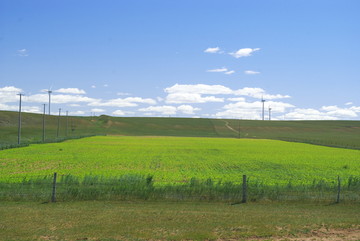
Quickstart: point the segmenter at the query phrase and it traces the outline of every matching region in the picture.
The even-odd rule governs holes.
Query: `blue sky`
[[[56,114],[59,108],[74,115],[154,116],[261,119],[261,98],[265,98],[265,109],[272,108],[272,119],[284,120],[311,119],[333,119],[360,120],[360,65],[360,0],[255,0],[251,1],[233,0],[212,1],[198,0],[104,0],[70,0],[0,0],[0,110],[17,110],[19,97],[15,94],[20,92],[25,94],[23,111],[42,113],[42,104],[49,100],[45,90],[52,89],[52,113]]]

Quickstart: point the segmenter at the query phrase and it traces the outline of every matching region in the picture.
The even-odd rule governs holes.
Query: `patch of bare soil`
[[[357,228],[349,229],[329,229],[323,228],[318,230],[314,230],[303,236],[295,237],[284,237],[264,238],[251,238],[247,240],[259,240],[266,241],[264,240],[285,241],[359,241],[360,239],[360,227],[355,227]]]

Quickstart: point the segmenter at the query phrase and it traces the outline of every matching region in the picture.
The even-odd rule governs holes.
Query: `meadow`
[[[222,119],[186,118],[120,117],[113,117],[104,115],[91,117],[65,116],[61,116],[59,122],[59,136],[57,136],[57,129],[58,117],[45,115],[45,134],[46,138],[45,142],[52,142],[66,139],[92,135],[116,135],[139,136],[169,136],[202,137],[243,138],[281,140],[314,144],[352,149],[360,149],[360,121],[266,121],[250,120]],[[18,112],[0,111],[0,149],[15,146],[17,145],[17,138]],[[23,113],[22,130],[21,140],[23,144],[37,143],[42,142],[42,122],[43,118],[42,114]]]
[[[177,137],[140,137],[118,136],[100,136],[68,141],[62,143],[42,144],[35,144],[27,147],[2,151],[0,159],[2,166],[0,170],[0,180],[2,180],[52,174],[54,172],[65,175],[69,174],[82,177],[86,175],[103,176],[116,176],[128,174],[151,175],[156,183],[180,183],[195,178],[205,180],[210,178],[216,181],[225,181],[240,182],[243,174],[247,174],[252,179],[270,184],[286,184],[291,181],[295,184],[300,182],[311,183],[316,179],[330,181],[339,176],[346,179],[360,174],[360,151],[311,145],[307,144],[270,140],[240,139]]]
[[[99,136],[48,144],[35,144],[22,148],[2,150],[0,160],[2,167],[0,171],[0,182],[5,183],[2,189],[6,191],[6,183],[33,185],[37,183],[49,187],[45,193],[40,188],[39,193],[34,190],[31,191],[33,196],[48,198],[53,173],[57,172],[63,185],[63,197],[82,200],[101,199],[150,199],[188,199],[223,200],[237,201],[241,199],[241,191],[242,175],[247,174],[251,201],[267,198],[278,200],[297,199],[321,199],[325,200],[334,199],[337,185],[337,177],[341,178],[342,186],[351,193],[347,200],[359,200],[360,176],[359,150],[353,150],[274,140],[215,138],[191,137],[161,137]],[[84,185],[90,184],[92,189],[85,191],[79,189],[79,184]],[[3,199],[12,199],[10,194],[3,193]],[[19,185],[16,189],[22,189]]]

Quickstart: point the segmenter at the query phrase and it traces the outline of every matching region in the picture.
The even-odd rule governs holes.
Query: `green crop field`
[[[59,136],[57,136],[57,129],[58,117],[45,115],[45,136],[47,142],[74,137],[92,135],[106,134],[115,135],[140,136],[173,136],[206,137],[245,138],[282,140],[354,149],[360,149],[360,121],[267,121],[223,119],[181,118],[155,118],[133,117],[112,117],[103,115],[98,117],[91,117],[61,116],[59,120]],[[17,143],[18,112],[0,111],[0,148],[3,146],[13,145]],[[42,141],[42,120],[43,116],[38,114],[22,113],[22,133],[21,137],[22,143],[34,143]]]
[[[334,180],[338,175],[346,179],[352,176],[360,176],[360,151],[319,146],[307,144],[270,140],[211,138],[177,137],[139,137],[117,136],[101,136],[67,141],[62,143],[44,144],[36,144],[23,148],[3,150],[0,159],[1,165],[0,176],[2,180],[12,177],[27,177],[51,174],[55,172],[77,176],[93,175],[100,176],[116,176],[130,174],[150,175],[154,177],[155,183],[181,183],[194,177],[203,180],[210,178],[216,181],[225,181],[240,182],[243,174],[247,174],[252,179],[270,184],[299,183],[311,183],[315,179],[329,181]]]

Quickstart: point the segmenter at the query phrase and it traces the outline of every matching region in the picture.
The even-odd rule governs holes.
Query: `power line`
[[[262,120],[264,120],[264,107],[265,99],[264,101],[263,96],[261,100],[262,102]]]
[[[19,95],[20,98],[19,103],[19,108],[18,123],[18,143],[20,146],[21,140],[21,110],[22,100],[22,96],[25,94],[20,93],[16,95]]]

